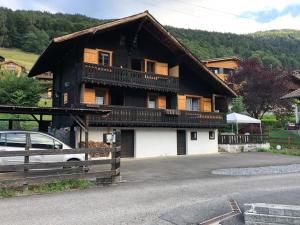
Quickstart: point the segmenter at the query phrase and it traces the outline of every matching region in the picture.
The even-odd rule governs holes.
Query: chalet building
[[[103,134],[110,132],[114,129],[121,132],[122,157],[148,157],[166,155],[197,154],[212,153],[218,152],[218,128],[225,126],[226,122],[227,100],[236,94],[220,79],[206,67],[171,35],[164,28],[153,16],[147,12],[142,13],[110,22],[88,29],[54,39],[40,57],[28,75],[33,76],[49,71],[53,72],[53,106],[60,107],[93,108],[106,109],[110,111],[107,116],[89,116],[89,140],[96,142],[103,142]],[[53,117],[53,126],[60,127],[71,127],[72,144],[79,146],[80,127],[70,118],[61,119]]]
[[[22,65],[16,62],[11,60],[7,60],[7,61],[0,62],[0,70],[4,70],[13,71],[17,73],[18,75],[26,73],[26,69],[25,66]]]
[[[220,78],[224,81],[225,81],[229,74],[230,75],[236,70],[238,69],[239,64],[241,60],[237,57],[229,57],[225,58],[219,58],[204,60],[202,61],[204,64],[206,66]]]

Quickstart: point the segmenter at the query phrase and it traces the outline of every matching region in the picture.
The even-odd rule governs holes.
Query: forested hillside
[[[300,69],[300,31],[294,30],[276,30],[245,35],[240,35],[228,33],[209,32],[205,31],[169,27],[165,27],[199,58],[203,60],[210,58],[232,56],[238,56],[244,58],[255,57],[260,58],[265,65],[274,67],[281,66],[292,69]],[[28,52],[41,53],[52,38],[97,25],[105,21],[86,17],[88,16],[64,14],[52,14],[47,12],[27,11],[20,10],[14,11],[4,8],[0,8],[0,47],[19,48]]]

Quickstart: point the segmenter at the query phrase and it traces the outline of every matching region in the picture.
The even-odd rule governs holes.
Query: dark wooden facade
[[[223,86],[222,82],[213,77],[204,67],[194,65],[201,62],[192,62],[191,55],[182,47],[177,47],[178,43],[168,36],[160,25],[148,13],[143,16],[139,16],[135,21],[129,16],[128,22],[121,25],[112,26],[106,25],[107,29],[94,31],[83,35],[77,34],[73,37],[62,37],[42,55],[37,64],[32,70],[30,75],[34,75],[40,71],[50,69],[53,73],[53,107],[93,107],[113,110],[109,117],[90,117],[91,125],[99,126],[146,127],[199,127],[216,128],[222,126],[226,123],[224,113],[227,109],[227,98],[234,95]],[[187,102],[181,103],[188,97],[199,99],[199,111],[186,111]],[[110,55],[108,65],[104,65],[99,62],[99,54],[104,51]],[[71,122],[66,119],[62,120],[54,119],[54,124],[58,126],[69,126]],[[96,103],[95,96],[97,91],[103,93],[102,106]],[[155,62],[155,72],[146,71],[147,61]],[[149,109],[149,99],[152,95],[155,100],[155,109]],[[98,55],[97,59],[92,55],[96,50]],[[54,59],[56,52],[58,60]],[[214,112],[217,108],[218,112]]]

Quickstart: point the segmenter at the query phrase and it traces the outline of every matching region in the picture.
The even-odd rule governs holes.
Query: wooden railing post
[[[112,158],[111,170],[115,172],[115,173],[112,177],[112,182],[116,182],[120,181],[121,178],[120,173],[120,158],[121,148],[119,145],[118,147],[114,146],[112,147],[114,148],[111,154]]]

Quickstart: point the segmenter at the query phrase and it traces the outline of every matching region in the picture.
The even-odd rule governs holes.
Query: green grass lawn
[[[25,52],[19,49],[13,48],[0,48],[0,55],[6,58],[6,60],[13,60],[25,66],[27,70],[30,70],[33,65],[37,59],[38,57],[38,55],[37,54]]]

